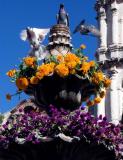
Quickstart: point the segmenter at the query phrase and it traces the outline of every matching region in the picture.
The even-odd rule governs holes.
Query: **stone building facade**
[[[107,74],[111,77],[112,81],[111,85],[107,92],[106,96],[102,101],[97,107],[97,111],[96,112],[98,117],[101,113],[103,116],[107,116],[108,120],[116,124],[122,119],[123,115],[123,0],[97,0],[96,3],[95,7],[97,12],[97,19],[99,26],[99,27],[101,34],[99,45],[99,46],[96,53],[96,58],[98,62],[102,68],[105,72],[105,74]]]

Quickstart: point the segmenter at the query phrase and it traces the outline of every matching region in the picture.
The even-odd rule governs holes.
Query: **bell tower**
[[[121,121],[123,114],[123,1],[121,0],[97,0],[96,3],[95,7],[97,12],[97,20],[98,22],[101,35],[98,48],[96,53],[96,57],[97,61],[105,72],[105,74],[108,74],[111,78],[112,82],[111,85],[106,94],[106,96],[102,101],[97,107],[97,116],[102,115],[107,117],[109,122],[110,121],[116,124],[120,121]]]

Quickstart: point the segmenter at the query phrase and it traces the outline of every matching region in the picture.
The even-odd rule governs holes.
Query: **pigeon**
[[[92,36],[99,37],[101,36],[100,32],[95,26],[91,25],[85,25],[85,20],[82,20],[78,26],[77,24],[77,26],[73,32],[75,34],[77,32],[79,32],[83,35],[88,35]]]
[[[79,25],[78,24],[73,32],[74,35],[75,33],[80,31],[80,28],[83,24],[84,26],[85,20],[82,20]]]
[[[39,42],[40,43],[44,40],[46,35],[49,33],[50,29],[48,28],[49,29],[45,29],[33,28],[27,27],[24,31],[23,29],[20,35],[21,39],[24,41],[29,40],[30,41],[34,41],[38,40],[37,44]]]
[[[49,33],[50,29],[45,29],[33,28],[27,27],[26,29],[21,32],[20,36],[23,41],[24,41],[28,40],[32,49],[29,53],[29,56],[33,56],[37,58],[39,60],[41,60],[46,59],[44,58],[48,55],[48,51],[45,46],[41,44],[45,38],[45,36]]]
[[[59,13],[57,15],[57,24],[63,24],[67,26],[69,26],[69,22],[68,13],[67,14],[64,8],[64,6],[62,3],[60,6]]]

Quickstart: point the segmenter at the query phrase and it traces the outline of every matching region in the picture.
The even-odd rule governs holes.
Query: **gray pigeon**
[[[64,8],[64,5],[62,4],[60,4],[59,14],[58,12],[57,17],[57,24],[63,24],[67,26],[69,26],[69,22],[68,13],[67,14]]]
[[[77,26],[73,32],[74,33],[79,32],[83,35],[88,35],[92,36],[99,37],[101,36],[100,32],[95,26],[91,25],[87,25],[85,24],[85,20],[82,20],[80,24]]]

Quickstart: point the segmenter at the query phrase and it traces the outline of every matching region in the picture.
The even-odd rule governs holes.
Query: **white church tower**
[[[123,0],[97,0],[95,7],[97,12],[97,19],[99,23],[99,27],[101,34],[99,45],[99,47],[97,50],[96,54],[96,58],[99,63],[102,67],[106,74],[110,75],[111,77],[112,82],[110,87],[107,92],[106,96],[102,101],[97,107],[97,111],[96,112],[98,117],[101,114],[107,117],[109,122],[110,121],[116,124],[122,119],[123,115]]]

